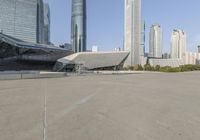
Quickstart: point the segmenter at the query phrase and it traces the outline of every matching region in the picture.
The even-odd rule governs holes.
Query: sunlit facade
[[[149,44],[149,56],[151,57],[158,58],[162,58],[162,30],[161,26],[157,24],[158,25],[152,25],[151,29],[150,29]]]
[[[192,52],[187,52],[185,56],[185,64],[200,64],[199,61],[200,63],[200,53]]]
[[[141,52],[140,54],[141,48],[141,0],[125,0],[125,22],[124,45],[124,50],[130,52],[130,54],[126,62],[125,61],[125,66],[130,66],[138,64],[142,63],[141,62]]]
[[[186,38],[186,33],[182,30],[180,30],[176,29],[178,30],[173,30],[171,37],[171,58],[176,58],[183,59],[185,57],[187,45]]]

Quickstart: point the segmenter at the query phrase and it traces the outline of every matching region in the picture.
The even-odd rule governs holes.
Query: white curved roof
[[[119,52],[84,52],[76,53],[66,57],[60,59],[57,61],[66,64],[70,62],[74,62],[73,63],[82,65],[87,68],[90,69],[100,68],[104,67],[108,67],[120,65],[128,56],[129,54],[129,52],[123,51]]]

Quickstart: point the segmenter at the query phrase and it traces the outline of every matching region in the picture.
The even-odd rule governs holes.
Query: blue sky
[[[142,18],[146,23],[146,49],[148,52],[148,39],[150,27],[152,24],[157,23],[161,24],[163,31],[163,52],[169,52],[170,48],[170,37],[171,33],[174,28],[179,28],[185,30],[187,34],[188,46],[188,50],[192,51],[196,51],[196,47],[200,42],[200,7],[199,9],[200,1],[198,0],[142,0]],[[124,18],[124,0],[87,0],[87,24],[88,31],[87,29],[88,36],[87,41],[88,49],[90,49],[92,45],[98,45],[101,50],[112,50],[117,47],[123,47]],[[43,0],[50,4],[51,14],[51,41],[57,45],[67,42],[70,42],[71,12],[71,0]]]

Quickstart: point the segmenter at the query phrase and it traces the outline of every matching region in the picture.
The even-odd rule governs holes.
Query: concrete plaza
[[[93,75],[65,77],[66,78],[44,79],[16,80],[0,81],[0,140],[90,140],[200,140],[200,72],[192,72],[190,73],[175,73],[171,74],[165,73],[152,73],[138,74],[116,75]]]

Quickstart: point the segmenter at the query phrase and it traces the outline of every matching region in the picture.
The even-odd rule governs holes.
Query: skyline
[[[175,2],[172,0],[165,1],[155,0],[150,1],[146,0],[142,0],[142,19],[144,19],[146,23],[146,53],[149,49],[149,33],[151,25],[157,23],[161,25],[163,29],[163,52],[170,52],[170,39],[173,29],[179,28],[184,30],[187,34],[188,47],[188,51],[196,51],[198,43],[200,39],[200,30],[198,27],[200,24],[200,19],[198,13],[200,10],[197,3],[200,3],[196,0],[190,0],[192,1],[184,0],[178,0]],[[123,46],[124,24],[124,0],[108,0],[110,1],[102,0],[88,0],[87,11],[88,23],[87,28],[88,36],[87,45],[90,50],[92,45],[98,45],[100,50],[114,50],[114,48]],[[71,17],[71,0],[60,0],[60,3],[56,3],[52,0],[44,0],[50,4],[51,14],[51,41],[57,45],[67,42],[68,44],[70,41]],[[180,1],[182,6],[177,9],[177,5]],[[112,6],[113,2],[115,3],[115,7]],[[181,17],[185,14],[185,18]],[[174,5],[171,5],[173,1]],[[109,8],[112,7],[112,10]]]

